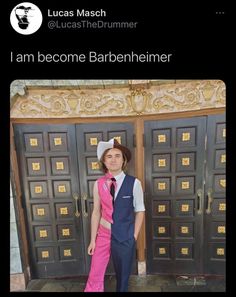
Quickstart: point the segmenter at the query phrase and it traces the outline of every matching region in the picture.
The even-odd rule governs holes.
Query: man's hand
[[[90,243],[87,250],[89,255],[93,255],[94,254],[95,246],[96,246],[95,242],[90,242]]]

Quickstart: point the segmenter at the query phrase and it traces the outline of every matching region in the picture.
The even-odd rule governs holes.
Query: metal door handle
[[[76,192],[75,194],[74,192],[73,197],[75,201],[75,216],[78,218],[80,215],[78,208],[78,204],[79,196]]]
[[[84,193],[81,198],[82,198],[82,205],[83,211],[82,209],[83,215],[84,217],[88,217],[87,204],[87,195],[88,194]]]
[[[202,193],[202,189],[198,189],[197,192],[197,204],[198,202],[197,212],[198,214],[202,214],[203,204],[203,200],[202,202],[203,197]]]
[[[212,193],[212,189],[209,189],[207,193],[207,206],[206,213],[209,214],[211,213],[211,205],[213,201]]]

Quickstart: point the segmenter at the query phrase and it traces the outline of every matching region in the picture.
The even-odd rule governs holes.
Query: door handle
[[[88,217],[87,204],[87,195],[88,194],[84,193],[81,198],[82,198],[82,210],[83,208],[82,212],[84,217]]]
[[[209,214],[211,213],[211,207],[213,200],[212,193],[212,189],[210,188],[207,193],[207,206],[206,213]]]
[[[198,189],[197,192],[197,205],[198,203],[197,210],[197,214],[200,214],[198,215],[202,214],[203,207],[203,203],[202,199],[203,201],[202,189]]]
[[[75,216],[78,218],[80,215],[78,208],[78,204],[79,196],[76,192],[75,194],[74,192],[73,197],[75,201]]]

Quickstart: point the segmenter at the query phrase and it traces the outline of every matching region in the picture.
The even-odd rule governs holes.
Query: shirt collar
[[[115,181],[119,180],[125,176],[125,174],[122,170],[122,172],[115,176],[113,177],[117,180]]]

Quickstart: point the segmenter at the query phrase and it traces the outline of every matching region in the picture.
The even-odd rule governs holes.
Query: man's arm
[[[88,254],[91,255],[94,253],[96,237],[97,236],[97,232],[100,221],[101,215],[101,209],[100,198],[98,193],[98,189],[97,182],[95,182],[93,192],[93,200],[94,204],[93,205],[93,210],[91,218],[91,238],[90,243],[88,249]]]
[[[144,207],[143,191],[142,186],[140,181],[136,178],[135,180],[133,192],[134,198],[134,204],[135,218],[134,235],[136,241],[142,225],[142,223],[144,218],[145,206]]]
[[[144,211],[138,211],[140,212],[136,212],[135,215],[135,220],[134,235],[135,240],[137,240],[138,236],[139,233],[141,228],[144,217]]]

